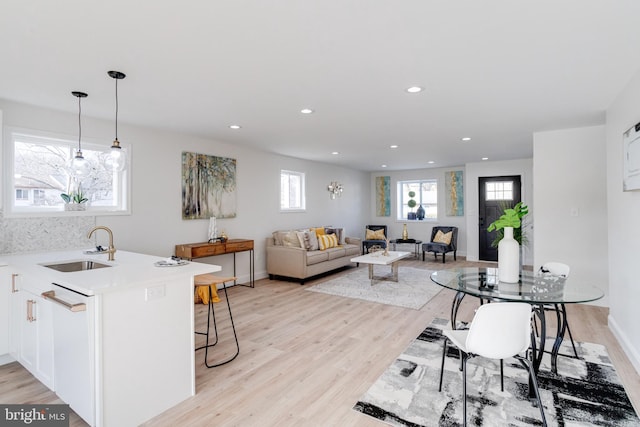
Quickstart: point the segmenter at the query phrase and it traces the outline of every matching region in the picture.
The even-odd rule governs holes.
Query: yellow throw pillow
[[[438,243],[449,245],[451,241],[452,237],[452,231],[445,233],[444,233],[440,230],[439,229],[434,237],[433,242]]]
[[[319,228],[315,228],[316,236],[318,236],[325,235],[325,231],[324,227],[317,227]]]
[[[365,240],[386,240],[386,238],[384,234],[384,229],[374,230],[366,229],[366,235]]]
[[[335,234],[327,234],[323,235],[317,236],[320,250],[325,250],[329,248],[336,247],[338,246],[338,242],[337,237]]]

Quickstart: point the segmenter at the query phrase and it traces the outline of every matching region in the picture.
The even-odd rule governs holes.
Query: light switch
[[[146,288],[145,291],[145,301],[149,301],[161,298],[165,296],[165,284],[155,286]]]

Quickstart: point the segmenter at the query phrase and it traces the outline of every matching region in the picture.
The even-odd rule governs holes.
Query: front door
[[[497,177],[479,177],[479,260],[484,261],[497,261],[498,257],[497,252],[497,247],[492,247],[492,243],[496,236],[496,231],[488,232],[487,230],[488,226],[502,215],[504,209],[513,207],[516,204],[521,201],[521,183],[520,176],[501,176]]]

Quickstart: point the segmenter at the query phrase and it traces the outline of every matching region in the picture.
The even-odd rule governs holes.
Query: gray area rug
[[[442,329],[449,326],[448,320],[436,319],[391,365],[356,404],[354,409],[393,426],[458,426],[462,424],[462,374],[459,370],[458,353],[453,346],[447,353],[442,392],[438,392],[438,386],[442,349]],[[596,344],[576,342],[581,360],[567,357],[558,357],[558,376],[551,373],[547,354],[538,376],[548,426],[600,426],[621,427],[640,426],[640,421],[631,404],[604,347]],[[528,401],[528,376],[523,367],[514,359],[504,360],[504,392],[500,391],[499,363],[478,357],[468,361],[468,405],[467,410],[468,424],[476,426],[520,426],[541,425],[539,410]],[[560,353],[570,354],[571,348],[564,343]]]
[[[346,274],[305,289],[310,291],[341,296],[419,310],[423,306],[443,288],[429,280],[432,271],[400,266],[398,274],[399,282],[376,280],[372,286],[368,274],[368,266],[362,266]],[[389,274],[391,270],[390,266],[374,266],[374,272],[375,276]]]

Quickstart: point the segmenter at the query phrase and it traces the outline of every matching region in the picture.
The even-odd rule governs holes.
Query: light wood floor
[[[333,277],[328,276],[300,285],[294,282],[259,280],[254,289],[239,286],[228,290],[240,343],[240,354],[236,360],[224,366],[208,369],[203,365],[203,352],[196,353],[197,394],[148,422],[148,426],[377,426],[385,425],[351,409],[357,400],[420,332],[436,317],[448,318],[453,293],[445,289],[419,311],[305,291],[307,287]],[[576,340],[600,343],[605,345],[635,407],[640,408],[640,378],[607,327],[608,308],[583,305],[571,305],[567,307],[573,335]],[[0,403],[62,403],[16,362],[0,367]],[[461,261],[442,264],[431,259],[426,262],[415,260],[402,261],[401,265],[434,270],[461,266],[486,265]],[[477,302],[467,297],[460,311],[460,318],[470,320]],[[197,305],[197,329],[203,329],[206,319],[206,306]],[[210,355],[212,362],[225,348],[231,349],[231,343],[223,340]],[[71,426],[86,425],[72,413]],[[228,336],[227,322],[223,320],[221,335]],[[223,304],[216,304],[217,314],[224,314]],[[159,352],[162,346],[172,343],[159,343]]]

